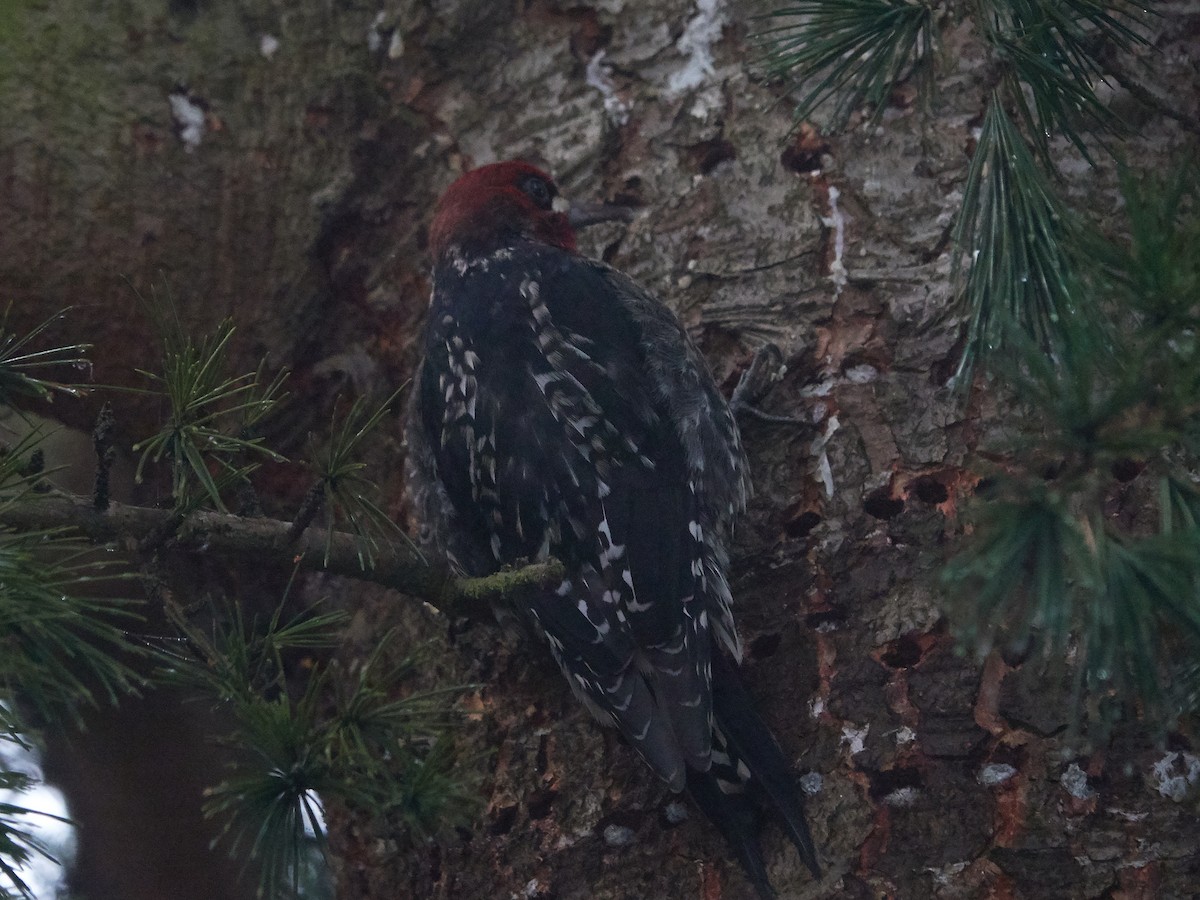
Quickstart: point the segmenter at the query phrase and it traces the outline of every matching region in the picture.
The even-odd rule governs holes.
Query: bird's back
[[[437,270],[409,432],[411,468],[421,511],[463,570],[478,576],[519,561],[556,557],[568,571],[559,589],[530,596],[522,612],[544,634],[570,685],[600,719],[619,728],[646,762],[676,791],[686,785],[730,840],[761,892],[767,889],[746,789],[755,774],[765,788],[785,791],[779,806],[809,864],[816,866],[798,797],[779,748],[752,709],[737,709],[745,699],[729,656],[741,658],[725,573],[724,537],[749,492],[746,466],[736,424],[699,354],[673,314],[623,275],[564,249],[533,242],[519,242],[481,256],[445,253]],[[714,715],[714,664],[718,680]]]

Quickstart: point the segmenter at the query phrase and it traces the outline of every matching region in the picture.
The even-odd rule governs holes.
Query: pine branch
[[[1129,52],[1145,42],[1138,32],[1148,15],[1132,3],[1091,0],[1004,0],[991,4],[979,18],[984,35],[1002,64],[1005,99],[1013,105],[1026,135],[1047,170],[1053,170],[1054,158],[1049,139],[1054,133],[1065,137],[1090,161],[1088,141],[1108,134],[1119,133],[1123,125],[1096,94],[1096,85],[1109,75],[1106,58]]]
[[[1079,247],[1056,263],[1050,253],[1052,232],[1043,228],[1038,251],[1007,209],[1042,204],[1042,222],[1056,222],[1039,181],[1022,182],[1013,172],[1033,171],[1013,136],[1012,122],[995,105],[985,126],[988,150],[982,200],[972,200],[984,238],[993,245],[997,271],[976,264],[984,312],[995,317],[995,301],[1017,294],[1016,271],[1043,285],[1033,296],[1059,294],[1066,305],[1041,307],[1041,318],[1015,330],[973,323],[973,334],[987,343],[1003,341],[1005,353],[990,364],[999,386],[1021,405],[1022,419],[1001,447],[1004,464],[990,479],[991,487],[964,510],[971,521],[965,542],[941,573],[960,633],[983,651],[997,644],[1067,662],[1074,668],[1074,722],[1100,734],[1119,716],[1135,714],[1157,730],[1172,728],[1181,716],[1196,714],[1200,695],[1200,494],[1194,483],[1200,443],[1200,316],[1200,268],[1194,250],[1200,234],[1195,163],[1140,178],[1121,173],[1126,224],[1118,238],[1084,228],[1073,233]],[[1049,275],[1057,270],[1065,280],[1054,289]],[[1005,147],[1017,151],[1005,167]],[[1145,512],[1158,512],[1157,530]]]
[[[78,370],[90,370],[90,363],[84,355],[91,345],[81,343],[61,345],[39,350],[32,349],[31,345],[56,322],[64,316],[65,310],[51,316],[24,334],[17,334],[9,330],[7,309],[0,318],[0,398],[7,402],[16,397],[31,397],[49,401],[58,393],[81,397],[87,389],[65,382],[41,377],[40,370],[72,367]]]
[[[788,76],[801,85],[795,113],[797,123],[810,117],[822,104],[833,103],[832,121],[835,128],[843,126],[854,111],[864,104],[872,109],[872,118],[878,120],[894,87],[914,70],[920,61],[932,57],[934,45],[934,9],[932,4],[905,0],[803,0],[769,14],[766,18],[774,24],[754,36],[766,49],[768,69],[775,74]]]
[[[269,618],[250,615],[236,602],[216,606],[201,626],[178,608],[166,608],[182,639],[164,641],[158,651],[159,679],[179,687],[216,710],[227,727],[213,735],[217,743],[232,748],[227,777],[206,791],[204,815],[221,819],[229,851],[257,871],[261,897],[307,896],[301,885],[323,866],[326,849],[322,804],[333,801],[403,825],[416,836],[430,836],[453,824],[465,823],[478,795],[476,768],[455,766],[453,730],[463,718],[453,707],[455,697],[472,686],[466,684],[427,691],[406,690],[404,683],[423,668],[425,651],[421,648],[399,655],[401,633],[395,628],[378,637],[373,653],[347,663],[326,654],[341,642],[348,615],[341,611],[315,613],[311,608],[290,619],[283,614],[289,602],[286,594]]]
[[[339,419],[336,409],[326,446],[313,448],[312,461],[319,480],[306,497],[293,525],[293,539],[304,531],[323,507],[329,511],[326,540],[333,540],[335,522],[342,522],[358,539],[361,565],[365,568],[373,565],[375,552],[395,538],[407,541],[407,537],[386,512],[376,505],[372,497],[378,496],[378,488],[366,474],[367,465],[357,458],[367,438],[372,436],[404,389],[404,384],[372,410],[364,398],[357,398]]]
[[[226,355],[236,327],[227,319],[211,334],[198,341],[173,329],[165,335],[162,374],[137,370],[157,385],[170,406],[170,416],[157,433],[135,444],[132,449],[140,455],[134,478],[140,483],[147,463],[168,458],[172,469],[172,495],[177,503],[185,506],[195,484],[215,507],[225,512],[222,489],[242,483],[258,462],[238,466],[235,461],[248,457],[281,461],[283,457],[263,444],[262,438],[253,436],[254,427],[282,400],[286,371],[267,382],[264,363],[256,372],[227,378]],[[238,424],[231,434],[225,426],[232,420]],[[210,469],[210,464],[217,466],[217,476]]]
[[[92,543],[139,544],[151,535],[168,533],[172,547],[233,556],[253,556],[261,562],[273,561],[286,566],[296,562],[304,568],[344,576],[379,584],[424,600],[449,615],[486,615],[487,603],[502,600],[525,588],[557,584],[562,576],[562,566],[554,560],[479,578],[456,578],[448,568],[428,563],[417,551],[400,543],[377,548],[373,567],[363,568],[359,537],[342,531],[325,534],[305,533],[293,541],[290,535],[291,523],[267,518],[244,518],[216,512],[194,511],[172,526],[176,511],[111,503],[107,511],[97,511],[90,499],[60,493],[14,501],[0,512],[0,523],[18,529],[76,528]]]
[[[1005,109],[1002,95],[993,91],[966,182],[962,207],[953,235],[960,252],[956,254],[952,278],[960,279],[964,254],[972,258],[962,299],[969,318],[967,341],[957,376],[962,379],[977,358],[989,354],[998,360],[1017,335],[1026,335],[1047,351],[1061,351],[1076,315],[1079,294],[1072,269],[1068,244],[1074,224],[1057,191]]]
[[[37,895],[20,875],[29,875],[25,870],[38,856],[55,863],[59,863],[51,848],[39,837],[36,823],[39,818],[66,822],[58,816],[22,806],[19,802],[12,802],[35,787],[36,781],[22,772],[8,771],[0,766],[0,875],[8,882],[8,886],[0,885],[0,896],[6,899],[19,897],[23,900],[35,900]]]
[[[755,36],[765,51],[767,69],[797,85],[796,120],[810,118],[822,106],[832,107],[827,125],[838,130],[864,105],[878,121],[893,90],[915,72],[931,82],[941,30],[966,15],[986,46],[992,75],[988,111],[964,190],[963,206],[954,230],[954,278],[969,270],[963,297],[969,333],[956,380],[965,385],[977,359],[993,365],[1004,361],[1009,334],[1018,332],[1039,342],[1046,353],[1057,354],[1069,332],[1067,316],[1095,319],[1098,311],[1079,307],[1070,258],[1075,230],[1059,185],[1053,138],[1064,137],[1091,163],[1094,145],[1111,155],[1113,148],[1104,142],[1124,132],[1122,123],[1096,89],[1112,76],[1162,113],[1170,104],[1148,96],[1124,70],[1124,59],[1146,44],[1144,33],[1154,13],[1126,0],[999,0],[961,5],[954,14],[926,0],[805,0],[789,4],[763,19],[770,24]],[[1188,125],[1187,115],[1167,112]]]

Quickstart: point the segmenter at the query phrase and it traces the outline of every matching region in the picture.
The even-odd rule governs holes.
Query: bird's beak
[[[565,213],[572,228],[579,229],[603,222],[612,221],[631,222],[635,212],[628,207],[597,203],[577,202],[566,204]]]

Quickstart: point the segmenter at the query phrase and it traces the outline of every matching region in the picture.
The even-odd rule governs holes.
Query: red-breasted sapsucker
[[[507,162],[474,169],[450,185],[437,206],[428,239],[434,262],[433,290],[407,431],[411,494],[426,537],[464,573],[479,577],[521,560],[559,559],[567,572],[558,588],[530,592],[517,611],[546,641],[574,692],[602,723],[617,727],[641,757],[675,792],[686,788],[730,843],[760,894],[773,897],[759,848],[755,796],[767,798],[813,874],[820,874],[796,782],[774,738],[758,716],[736,674],[741,647],[732,616],[725,543],[733,518],[744,506],[751,486],[737,424],[700,354],[673,313],[624,274],[577,254],[574,230],[588,215],[573,215],[547,174],[523,162]]]

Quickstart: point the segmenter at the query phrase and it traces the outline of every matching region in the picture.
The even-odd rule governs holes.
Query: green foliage
[[[9,403],[21,397],[51,400],[56,392],[77,396],[84,392],[80,387],[63,381],[47,379],[40,376],[40,370],[68,366],[79,368],[91,368],[85,354],[90,345],[85,344],[71,344],[42,349],[32,349],[31,345],[56,321],[61,318],[62,312],[50,317],[23,335],[9,329],[8,320],[10,310],[6,310],[0,325],[0,403]]]
[[[1128,239],[1098,234],[1063,200],[1053,141],[1064,137],[1089,163],[1122,126],[1096,92],[1113,60],[1138,49],[1151,13],[1123,0],[976,0],[961,7],[987,51],[984,72],[990,87],[954,231],[954,280],[960,284],[968,335],[956,381],[964,386],[979,359],[1022,411],[1020,431],[1001,453],[989,498],[975,504],[972,538],[942,573],[962,630],[982,648],[1000,642],[1076,661],[1077,690],[1093,701],[1093,726],[1134,705],[1164,727],[1198,702],[1200,683],[1200,502],[1194,471],[1200,436],[1200,224],[1194,163],[1164,177],[1139,180],[1123,174]],[[865,104],[877,120],[895,85],[933,60],[940,7],[917,0],[814,0],[777,11],[764,34],[772,72],[795,79],[799,87],[798,118],[830,105],[835,128]],[[1143,517],[1111,515],[1117,503],[1158,505],[1157,529]]]
[[[1194,706],[1196,687],[1194,660],[1200,656],[1200,528],[1148,536],[1131,535],[1069,507],[1079,496],[1055,487],[1043,488],[1016,484],[1017,495],[982,506],[976,523],[978,538],[948,564],[942,575],[952,592],[969,592],[970,601],[959,603],[963,636],[985,649],[998,634],[1016,648],[1037,647],[1050,657],[1075,663],[1077,712],[1085,708],[1085,693],[1093,703],[1092,731],[1101,733],[1118,715],[1135,710],[1163,731]]]
[[[1200,312],[1179,299],[1193,297],[1200,291],[1200,256],[1195,252],[1200,236],[1200,218],[1195,209],[1199,167],[1194,160],[1178,170],[1138,178],[1128,169],[1122,170],[1121,180],[1129,238],[1124,242],[1108,241],[1102,236],[1094,237],[1085,248],[1089,258],[1100,264],[1096,281],[1116,294],[1144,316],[1144,326],[1156,330],[1155,337],[1178,338],[1197,325]]]
[[[1144,11],[1131,3],[1088,0],[1006,0],[980,4],[977,19],[987,40],[1001,63],[1002,101],[1012,104],[1043,165],[1052,170],[1054,163],[1049,144],[1052,135],[1063,134],[1088,158],[1087,136],[1118,128],[1119,122],[1096,95],[1094,86],[1107,76],[1102,55],[1122,51],[1126,52],[1145,42],[1134,29],[1148,17]]]
[[[83,547],[61,532],[0,532],[0,633],[4,639],[5,654],[0,666],[0,689],[8,696],[19,695],[24,703],[31,705],[47,719],[67,712],[77,719],[80,705],[96,706],[101,698],[112,702],[135,687],[138,681],[121,657],[132,650],[121,626],[139,618],[126,602],[89,597],[80,593],[96,582],[111,581],[111,573],[94,559],[94,551]]]
[[[1114,240],[1093,234],[1084,239],[1090,259],[1071,296],[1099,314],[1101,327],[1078,316],[1068,317],[1059,353],[1048,358],[1037,342],[1019,333],[1010,337],[1011,360],[996,369],[1024,410],[1024,426],[1003,455],[1009,461],[988,498],[976,504],[973,537],[942,573],[950,596],[961,597],[955,612],[966,634],[985,649],[994,639],[1076,661],[1080,691],[1095,701],[1091,725],[1102,729],[1115,714],[1137,707],[1147,720],[1163,728],[1196,708],[1200,684],[1200,502],[1195,463],[1200,421],[1200,266],[1191,250],[1200,234],[1200,196],[1193,162],[1167,175],[1140,180],[1123,175],[1129,236]]]
[[[141,682],[128,663],[141,651],[128,638],[125,628],[141,619],[130,601],[96,596],[98,590],[119,588],[122,578],[91,549],[61,529],[19,532],[0,527],[0,792],[14,794],[0,804],[0,871],[19,896],[32,897],[18,870],[38,856],[54,859],[51,850],[37,838],[30,821],[45,814],[22,807],[16,797],[36,786],[36,778],[11,770],[3,744],[29,748],[26,736],[35,724],[63,720],[79,724],[83,707],[94,707],[136,690]],[[36,435],[0,454],[0,512],[15,502],[37,502],[41,496],[24,472]]]
[[[40,856],[56,862],[52,849],[38,838],[31,820],[40,816],[65,821],[57,817],[26,808],[17,803],[0,800],[0,873],[11,885],[12,891],[0,884],[0,898],[20,897],[34,900],[34,895],[29,885],[22,879],[20,870]],[[23,773],[7,770],[4,754],[0,751],[0,796],[20,795],[36,786],[36,780]],[[0,735],[0,741],[12,740]]]
[[[339,638],[342,614],[308,615],[284,622],[280,608],[263,623],[235,608],[206,629],[193,625],[167,596],[166,609],[182,638],[156,654],[163,665],[155,679],[189,687],[226,712],[234,725],[224,739],[237,758],[227,779],[209,791],[204,811],[223,820],[232,849],[261,875],[261,895],[326,896],[321,802],[333,802],[364,809],[415,835],[429,835],[473,809],[473,791],[456,770],[449,708],[458,689],[415,693],[404,686],[419,664],[415,656],[399,659],[391,633],[376,643],[368,660],[348,671],[327,659]],[[0,740],[25,746],[32,724],[65,717],[80,725],[82,708],[114,700],[142,683],[129,664],[146,650],[129,642],[123,629],[139,618],[129,601],[92,596],[119,587],[121,578],[90,547],[63,530],[16,531],[0,526]],[[260,371],[235,377],[225,375],[233,325],[227,322],[198,342],[166,326],[162,374],[143,373],[156,382],[169,405],[169,420],[158,433],[139,444],[139,480],[147,464],[170,460],[176,509],[184,512],[206,501],[223,510],[222,493],[255,468],[244,459],[279,458],[253,433],[279,400],[283,375],[268,382]],[[367,561],[383,537],[401,533],[370,498],[376,492],[356,458],[395,400],[395,394],[374,411],[358,400],[335,422],[328,445],[314,452],[320,495],[335,520],[344,521],[359,538]],[[55,392],[74,392],[70,384],[41,377],[51,366],[86,365],[81,344],[36,351],[32,346],[54,319],[20,336],[0,324],[0,402],[20,395],[48,400]],[[35,856],[51,856],[28,823],[32,812],[8,797],[0,806],[0,873],[19,894],[29,895],[19,870]],[[12,504],[36,502],[41,493],[34,457],[38,434],[0,451],[0,515]],[[0,762],[0,790],[27,791],[35,781]]]
[[[37,786],[35,777],[12,769],[6,747],[29,748],[30,717],[40,723],[65,718],[78,723],[83,706],[94,706],[135,689],[139,681],[126,662],[136,652],[122,628],[138,617],[128,601],[92,596],[103,583],[111,590],[118,582],[110,567],[97,559],[95,552],[63,530],[17,531],[0,526],[0,796],[0,874],[11,889],[0,887],[0,896],[33,896],[19,870],[39,856],[53,859],[52,852],[37,836],[31,820],[46,815],[20,805],[19,796]],[[82,390],[64,380],[45,377],[47,369],[87,366],[84,344],[70,344],[35,350],[36,342],[60,316],[52,316],[22,335],[9,328],[7,311],[0,325],[0,402],[8,403],[20,398],[51,400],[57,394],[79,395]],[[14,445],[0,447],[0,515],[15,502],[36,502],[41,495],[36,488],[39,466],[32,464],[40,435],[33,433]]]
[[[982,506],[976,526],[979,535],[972,545],[953,559],[942,574],[947,582],[961,584],[971,590],[970,613],[966,625],[967,636],[986,647],[990,636],[1010,629],[1023,639],[1034,626],[1045,630],[1050,641],[1064,643],[1074,622],[1070,614],[1073,584],[1081,584],[1068,569],[1068,561],[1083,556],[1084,538],[1062,506],[1062,498],[1033,486],[1027,494],[995,500]]]
[[[32,709],[41,719],[56,719],[65,715],[78,722],[81,706],[97,706],[102,699],[110,702],[135,689],[139,681],[125,661],[138,652],[123,629],[140,619],[131,601],[90,595],[99,589],[119,587],[121,576],[89,546],[63,530],[21,531],[0,527],[0,698],[20,698],[22,707]],[[39,496],[23,473],[25,455],[35,439],[31,438],[0,456],[0,511],[18,501],[35,502]]]
[[[934,5],[906,0],[808,0],[773,12],[767,19],[778,22],[755,36],[766,48],[768,68],[776,74],[793,73],[804,85],[794,113],[798,121],[809,117],[824,103],[833,102],[833,127],[842,127],[852,112],[868,104],[879,119],[894,88],[920,60],[932,57]]]
[[[1003,364],[1008,335],[1019,333],[1036,339],[1047,352],[1058,353],[1075,332],[1075,319],[1095,323],[1099,311],[1086,305],[1088,294],[1076,288],[1074,259],[1080,251],[1077,228],[1060,195],[1052,137],[1064,135],[1090,163],[1089,139],[1120,131],[1120,123],[1097,95],[1094,87],[1105,79],[1104,55],[1130,51],[1142,41],[1134,29],[1146,15],[1129,3],[1098,3],[1091,0],[1059,0],[1049,3],[1024,0],[982,4],[977,20],[998,61],[998,86],[993,90],[968,175],[962,207],[955,229],[955,272],[957,277],[965,257],[972,260],[962,298],[969,317],[968,340],[959,371],[961,380],[979,358]]]
[[[458,689],[405,694],[404,685],[419,664],[416,656],[395,660],[394,633],[384,635],[369,658],[350,672],[322,658],[337,641],[345,617],[338,613],[306,616],[284,621],[279,609],[263,624],[236,608],[207,630],[174,616],[185,643],[163,651],[165,680],[186,686],[231,716],[234,729],[221,739],[238,754],[229,777],[208,792],[205,814],[223,819],[232,850],[259,868],[262,896],[301,895],[313,847],[324,850],[320,804],[334,802],[366,810],[424,835],[461,820],[473,806],[471,786],[453,768],[454,755],[447,729],[455,720],[447,710]]]
[[[172,328],[166,329],[162,375],[138,370],[160,385],[171,412],[161,431],[133,446],[141,455],[135,476],[140,483],[147,462],[157,463],[166,455],[172,466],[172,494],[178,505],[186,505],[192,483],[198,484],[203,494],[218,510],[226,511],[221,497],[222,485],[245,478],[257,465],[242,462],[246,456],[281,461],[283,457],[264,445],[261,438],[253,436],[253,429],[281,400],[285,372],[266,382],[261,365],[258,372],[231,377],[227,376],[227,349],[235,329],[232,321],[226,320],[211,334],[198,342]],[[214,478],[210,464],[221,474]]]
[[[1073,285],[1074,228],[1058,189],[1052,138],[1063,135],[1090,161],[1090,140],[1119,131],[1120,124],[1095,91],[1106,75],[1105,60],[1144,43],[1138,32],[1150,15],[1132,3],[1089,0],[977,0],[963,7],[989,51],[991,89],[954,233],[956,279],[968,259],[971,263],[962,295],[969,333],[958,376],[962,384],[977,360],[1003,361],[1008,335],[1019,332],[1031,337],[1053,354],[1070,335],[1069,316],[1093,318],[1095,311],[1084,308]],[[823,104],[833,103],[832,127],[844,126],[849,114],[866,103],[877,120],[895,86],[932,57],[937,38],[934,4],[901,0],[814,0],[775,12],[773,19],[795,20],[762,33],[771,70],[802,85],[797,118],[811,117]]]
[[[391,517],[375,503],[372,497],[378,495],[380,489],[365,475],[366,464],[357,458],[367,437],[373,434],[401,393],[403,386],[372,411],[363,397],[357,398],[339,420],[336,410],[331,421],[330,438],[324,446],[312,445],[312,464],[320,480],[325,508],[331,511],[326,532],[326,561],[331,550],[335,525],[343,523],[358,540],[360,564],[365,568],[372,565],[381,543],[399,537],[408,542],[407,537]]]
[[[969,344],[962,363],[987,350],[999,351],[1010,334],[1029,335],[1043,347],[1062,345],[1064,331],[1058,324],[1075,313],[1073,306],[1078,296],[1065,239],[1071,228],[1070,216],[1056,195],[1050,177],[1038,165],[999,99],[993,94],[967,178],[961,212],[955,226],[955,244],[973,257],[965,287],[965,304],[970,313]],[[961,253],[955,257],[956,278],[962,261]]]

